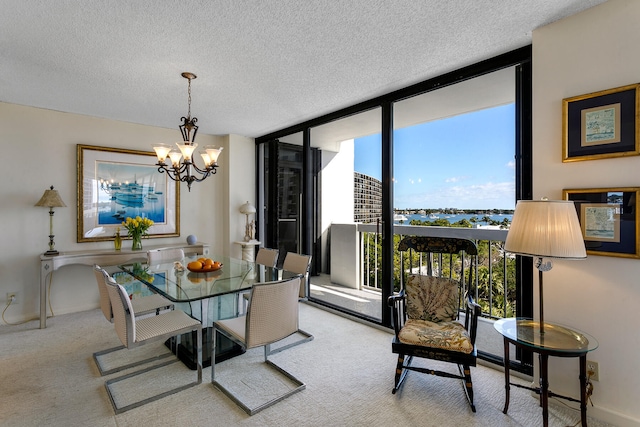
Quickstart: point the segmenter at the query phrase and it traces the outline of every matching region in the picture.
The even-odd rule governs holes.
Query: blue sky
[[[394,130],[394,208],[444,208],[448,207],[464,209],[515,209],[515,103]],[[354,168],[358,171],[381,180],[381,135],[377,134],[355,139],[355,153]]]

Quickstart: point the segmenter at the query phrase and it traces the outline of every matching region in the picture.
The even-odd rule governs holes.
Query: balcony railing
[[[505,229],[468,228],[396,225],[394,229],[394,248],[403,236],[449,237],[470,239],[475,242],[479,250],[478,261],[475,268],[473,289],[474,297],[483,309],[483,316],[490,318],[512,317],[516,315],[515,310],[516,304],[515,261],[513,257],[505,254],[503,248],[507,233]],[[381,236],[378,232],[376,225],[357,224],[356,229],[359,237],[360,251],[358,258],[360,262],[359,281],[366,289],[381,290]],[[394,286],[397,291],[400,286],[402,262],[400,252],[394,251]],[[423,267],[422,260],[418,258],[419,265],[413,265],[413,269]],[[456,271],[452,275],[456,279]]]

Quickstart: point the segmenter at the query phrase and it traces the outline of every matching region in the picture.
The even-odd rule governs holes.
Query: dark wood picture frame
[[[639,119],[640,99],[640,84],[633,84],[616,88],[569,98],[563,99],[563,162],[567,162],[617,157],[640,155],[640,123]]]
[[[622,187],[618,188],[582,189],[563,189],[563,199],[573,201],[580,221],[586,248],[588,254],[595,255],[634,258],[640,258],[640,216],[638,210],[638,197],[640,197],[640,187]]]

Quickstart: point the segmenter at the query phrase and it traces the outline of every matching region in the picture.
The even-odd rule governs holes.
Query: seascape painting
[[[157,167],[153,166],[98,161],[96,165],[98,204],[98,225],[118,225],[128,217],[134,218],[137,216],[149,218],[158,224],[166,223],[166,175],[157,173]]]
[[[143,217],[151,220],[155,223],[147,230],[147,238],[163,237],[176,237],[180,235],[179,196],[179,182],[171,181],[165,173],[158,173],[155,153],[145,151],[94,146],[77,144],[78,182],[77,242],[112,240],[126,218]]]

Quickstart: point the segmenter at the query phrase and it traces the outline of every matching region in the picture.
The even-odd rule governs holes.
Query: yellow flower
[[[144,236],[148,235],[147,231],[155,222],[147,218],[141,218],[139,215],[134,218],[128,217],[122,222],[122,226],[127,229],[127,234],[130,236]]]

